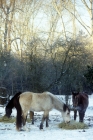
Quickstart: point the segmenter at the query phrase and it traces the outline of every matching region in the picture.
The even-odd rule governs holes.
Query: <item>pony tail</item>
[[[17,112],[16,121],[16,129],[19,131],[22,125],[22,110],[19,102],[20,96],[18,96],[16,102],[17,100],[16,108]]]

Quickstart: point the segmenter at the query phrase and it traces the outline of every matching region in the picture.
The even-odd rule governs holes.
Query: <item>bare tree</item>
[[[85,6],[89,14],[91,21],[91,31],[92,41],[93,39],[93,0],[89,0],[88,2],[85,0],[81,0]]]

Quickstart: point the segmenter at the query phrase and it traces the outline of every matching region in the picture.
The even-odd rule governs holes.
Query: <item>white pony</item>
[[[23,125],[26,130],[26,122],[28,111],[33,111],[34,113],[34,111],[38,112],[42,111],[44,112],[41,123],[40,124],[40,129],[43,129],[43,125],[45,118],[46,120],[46,127],[48,127],[48,121],[49,111],[52,111],[50,110],[55,109],[61,112],[63,117],[63,119],[66,123],[70,122],[70,110],[68,106],[59,100],[56,96],[49,92],[37,93],[29,92],[25,92],[21,94],[20,94],[17,100],[17,109],[16,107],[17,111],[16,124],[16,128],[19,132],[21,130],[22,126]]]

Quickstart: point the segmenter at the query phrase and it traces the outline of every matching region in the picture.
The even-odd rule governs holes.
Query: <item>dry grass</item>
[[[0,122],[7,123],[12,123],[16,121],[17,120],[13,117],[8,118],[7,116],[2,116],[4,117],[0,117]]]
[[[79,129],[87,129],[88,127],[89,126],[84,123],[77,122],[73,121],[72,121],[68,124],[67,124],[63,122],[59,124],[59,128],[70,130]]]
[[[4,117],[0,117],[0,122],[7,123],[11,123],[16,122],[16,118],[14,117],[7,118],[9,117],[5,116],[2,116]],[[31,122],[31,121],[28,117],[27,122]]]

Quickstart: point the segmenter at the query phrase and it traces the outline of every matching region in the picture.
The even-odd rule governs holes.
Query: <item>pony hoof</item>
[[[20,129],[20,131],[26,131],[24,129]]]
[[[83,122],[83,120],[81,119],[79,119],[79,122]]]
[[[40,127],[40,130],[44,129],[42,128],[44,127]]]
[[[29,133],[30,129],[30,128],[25,127],[24,126],[23,131],[28,131]]]
[[[23,129],[19,128],[16,128],[17,131],[21,131]]]
[[[30,128],[27,128],[26,131],[29,132],[30,132]]]
[[[34,122],[32,122],[32,125],[34,125]]]
[[[44,128],[42,127],[44,126],[40,125],[40,130]]]

